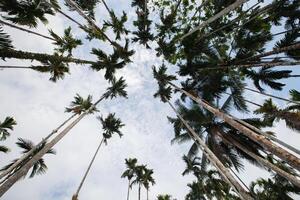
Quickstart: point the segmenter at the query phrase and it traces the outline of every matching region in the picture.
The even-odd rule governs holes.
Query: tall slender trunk
[[[169,101],[169,100],[165,98],[168,103],[173,110],[188,130],[188,132],[191,138],[194,139],[206,155],[207,157],[218,170],[223,177],[228,183],[242,198],[247,200],[249,199],[253,200],[253,199],[243,187],[238,183],[230,172],[215,155],[207,146],[205,143],[196,133],[183,118]]]
[[[194,33],[204,27],[216,20],[225,15],[231,11],[238,7],[244,3],[248,1],[249,0],[237,0],[236,2],[225,8],[221,11],[204,22],[198,26],[188,33],[184,35],[179,39],[182,40],[188,36]]]
[[[61,124],[48,135],[44,138],[36,145],[29,151],[20,158],[15,162],[7,169],[0,174],[0,179],[1,179],[18,167],[19,167],[20,164],[32,155],[32,153],[38,149],[38,147],[39,147],[45,142],[52,136],[56,133],[57,133],[59,129],[60,129],[72,119],[78,114],[74,114],[71,116]]]
[[[28,52],[18,50],[6,49],[0,49],[0,57],[3,58],[12,58],[21,59],[36,60],[42,62],[48,60],[55,60],[59,59],[63,62],[66,62],[80,64],[95,64],[96,62],[69,57],[58,56],[47,54],[38,53]]]
[[[127,196],[127,200],[129,200],[130,189],[131,183],[129,179],[128,183],[128,187]]]
[[[146,191],[147,195],[147,200],[149,200],[149,189],[147,187]]]
[[[12,186],[21,178],[25,175],[26,175],[27,171],[40,159],[56,144],[65,136],[69,133],[72,128],[77,124],[93,109],[105,98],[104,94],[100,99],[91,106],[90,109],[79,115],[79,117],[77,118],[63,130],[54,138],[43,147],[45,148],[42,149],[37,153],[25,164],[17,171],[3,183],[0,187],[0,197],[7,192],[10,188]]]
[[[32,67],[18,66],[0,66],[0,69],[32,69]]]
[[[110,12],[110,10],[108,6],[105,1],[106,0],[102,0],[103,3],[105,7],[108,12],[109,14]]]
[[[298,28],[295,28],[288,30],[280,32],[273,34],[272,33],[272,37],[283,34],[293,31],[300,29],[300,27],[296,27]]]
[[[106,34],[97,26],[95,21],[91,18],[86,15],[85,14],[81,8],[77,5],[77,3],[72,0],[65,0],[67,4],[74,8],[78,13],[80,15],[96,30],[100,32],[113,46],[114,44]]]
[[[93,163],[94,162],[97,155],[102,144],[104,140],[104,138],[103,138],[100,143],[96,150],[96,151],[86,171],[82,179],[76,192],[76,193],[73,195],[77,198],[80,191],[82,187],[89,172]]]
[[[284,142],[273,136],[272,135],[262,131],[256,127],[250,124],[245,122],[245,121],[239,119],[232,116],[229,117],[231,117],[235,120],[243,125],[244,125],[256,132],[262,135],[279,144],[290,150],[295,153],[299,155],[300,155],[300,151],[294,147]]]
[[[228,115],[215,108],[211,106],[206,102],[199,98],[194,96],[170,82],[169,83],[171,86],[185,94],[202,106],[207,110],[214,114],[216,116],[222,119],[227,123],[248,137],[252,140],[255,141],[261,145],[268,151],[274,154],[280,158],[288,163],[295,168],[300,171],[300,159],[286,150],[268,140],[265,136],[261,135],[259,135],[252,130],[245,126],[241,124],[234,119]]]
[[[271,51],[270,51],[263,53],[253,56],[237,61],[238,62],[246,61],[248,60],[255,59],[263,57],[268,56],[275,54],[277,54],[288,51],[293,50],[300,49],[300,43],[298,43],[288,46],[280,48],[275,48]]]
[[[300,102],[295,101],[280,97],[269,94],[262,92],[246,87],[243,88],[246,89],[246,90],[254,92],[260,94],[270,97],[285,101],[290,103],[294,103],[295,104],[300,105]]]
[[[138,200],[140,200],[141,194],[141,184],[139,182],[138,189]]]
[[[45,38],[53,41],[57,41],[53,38],[48,36],[32,31],[28,29],[23,28],[13,24],[11,24],[0,19],[0,23],[5,25],[19,30],[24,31],[28,33],[29,33]]]
[[[235,146],[248,155],[254,159],[261,164],[272,170],[284,178],[285,178],[298,187],[300,187],[300,180],[291,174],[281,169],[275,165],[271,163],[265,159],[257,155],[246,148],[236,140],[233,138],[229,137],[224,133],[220,133],[218,130],[217,133],[222,139],[225,143]]]
[[[225,70],[239,68],[246,68],[261,67],[265,67],[282,66],[296,66],[300,64],[300,61],[284,61],[280,62],[266,62],[262,63],[244,64],[238,64],[219,66],[215,67],[211,67],[203,68],[198,71],[202,72],[200,71],[211,70]],[[292,75],[289,77],[299,77],[296,75]]]

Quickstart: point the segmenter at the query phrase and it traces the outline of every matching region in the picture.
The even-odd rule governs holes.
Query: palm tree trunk
[[[127,200],[129,200],[130,189],[130,185],[131,183],[129,179],[128,183],[128,187],[127,196]]]
[[[270,97],[285,101],[290,103],[294,103],[295,104],[300,105],[300,102],[295,101],[280,97],[269,94],[263,92],[257,91],[253,89],[246,87],[243,88],[246,89],[246,90],[254,92],[260,94]]]
[[[110,12],[110,10],[108,6],[105,1],[106,0],[102,0],[103,3],[105,7],[108,12],[109,14]]]
[[[42,62],[46,60],[55,60],[59,59],[63,62],[66,62],[80,64],[95,64],[95,62],[86,60],[79,59],[71,57],[56,56],[54,55],[38,53],[28,52],[16,50],[8,49],[1,49],[0,52],[0,57],[5,58],[14,58],[21,59],[36,60]]]
[[[296,27],[298,28],[295,28],[288,30],[280,32],[273,34],[272,33],[272,37],[283,34],[293,31],[300,29],[300,27]]]
[[[188,36],[194,33],[202,28],[206,26],[212,22],[227,14],[228,13],[238,7],[244,3],[248,1],[249,0],[237,0],[237,1],[224,9],[204,22],[188,33],[184,35],[179,39],[182,40]]]
[[[300,180],[291,174],[281,169],[275,165],[269,162],[265,159],[257,155],[246,148],[236,140],[230,137],[227,137],[225,133],[220,133],[218,130],[217,133],[222,139],[225,143],[235,146],[248,155],[254,159],[261,164],[272,170],[284,178],[285,178],[295,185],[295,186],[300,187]]]
[[[262,131],[254,126],[245,122],[244,121],[237,118],[236,117],[235,120],[251,129],[265,136],[275,142],[296,153],[299,155],[300,155],[300,150],[299,150],[292,146],[284,142],[273,136],[272,135]],[[262,105],[255,103],[251,101],[245,99],[245,101],[256,106],[261,107],[262,107]],[[225,94],[230,95],[232,94],[230,94],[225,92]],[[234,118],[235,117],[231,116],[232,117]]]
[[[73,195],[77,197],[78,197],[78,195],[88,174],[95,159],[104,140],[104,138],[103,138],[100,143],[96,150],[96,151],[86,171],[84,175],[82,180],[81,181],[79,186],[75,194]]]
[[[300,150],[299,150],[292,146],[284,142],[273,136],[272,135],[262,131],[256,127],[250,124],[245,122],[245,121],[239,119],[232,116],[230,116],[234,119],[243,125],[244,125],[258,133],[264,136],[281,145],[295,153],[299,155],[300,155]]]
[[[149,190],[148,187],[146,193],[147,191],[147,200],[149,200]]]
[[[243,59],[237,62],[240,62],[253,59],[257,59],[262,57],[269,56],[274,54],[278,54],[284,52],[292,50],[300,49],[300,43],[298,43],[288,46],[280,48],[276,48],[271,51],[263,53],[253,56]]]
[[[33,69],[31,67],[19,66],[0,66],[0,69]]]
[[[25,164],[17,171],[3,183],[0,187],[0,197],[7,192],[10,188],[12,186],[21,178],[25,175],[26,175],[27,171],[40,159],[56,144],[65,136],[66,136],[69,131],[77,124],[93,109],[105,98],[104,94],[100,99],[91,106],[90,109],[79,115],[80,116],[76,119],[61,132],[54,138],[48,143],[37,153]]]
[[[45,142],[52,136],[56,133],[57,133],[59,129],[60,129],[72,119],[78,114],[74,114],[71,116],[61,124],[48,135],[44,138],[28,152],[25,154],[15,162],[7,169],[0,174],[0,179],[1,179],[7,175],[7,174],[11,173],[14,169],[18,168],[20,164],[32,155],[38,148],[39,147]]]
[[[140,200],[141,194],[141,184],[139,182],[138,191],[138,200]]]
[[[286,61],[282,62],[269,62],[259,63],[247,64],[229,65],[229,66],[227,65],[214,67],[210,67],[199,69],[200,73],[201,71],[210,70],[225,70],[239,68],[244,68],[261,67],[265,67],[282,66],[296,66],[300,64],[300,61]],[[292,75],[289,77],[293,77],[295,75]],[[298,77],[296,74],[295,77]]]
[[[53,41],[57,41],[53,38],[48,36],[32,31],[31,30],[20,27],[13,24],[11,24],[0,19],[0,23],[5,25],[19,30],[24,31],[28,33],[29,33],[45,38]]]
[[[188,124],[183,118],[169,101],[166,97],[165,99],[176,114],[188,130],[188,132],[191,138],[194,139],[206,155],[207,157],[219,171],[220,173],[223,177],[234,190],[240,195],[242,199],[246,199],[246,200],[250,199],[253,200],[253,199],[243,187],[238,183],[229,171],[215,155],[207,146],[205,143],[196,133]]]
[[[79,6],[72,0],[65,0],[67,4],[74,8],[78,13],[80,15],[96,30],[100,32],[113,46],[114,44],[104,32],[97,26],[95,21],[86,15],[85,14]]]
[[[183,93],[188,96],[202,106],[207,110],[214,114],[216,116],[222,119],[227,123],[248,137],[252,140],[257,142],[263,146],[266,150],[274,154],[280,158],[288,163],[295,168],[300,171],[300,159],[286,150],[268,140],[265,136],[261,135],[259,135],[252,130],[245,126],[241,124],[234,119],[228,115],[215,108],[211,106],[206,102],[205,102],[201,99],[192,95],[184,90],[169,82],[170,85]]]

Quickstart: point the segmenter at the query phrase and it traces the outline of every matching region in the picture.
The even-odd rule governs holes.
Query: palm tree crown
[[[71,102],[70,107],[66,107],[65,112],[72,112],[76,114],[81,114],[81,113],[86,111],[90,109],[93,105],[92,100],[92,96],[90,95],[85,99],[78,94],[76,94],[74,101]],[[95,107],[88,112],[90,113],[98,112],[98,111]]]
[[[117,133],[121,138],[123,134],[121,133],[120,128],[121,128],[125,125],[122,123],[120,119],[115,117],[115,113],[111,113],[105,118],[101,117],[103,116],[98,116],[97,119],[101,122],[103,131],[104,142],[107,143],[107,140],[111,138],[113,135],[113,134]]]

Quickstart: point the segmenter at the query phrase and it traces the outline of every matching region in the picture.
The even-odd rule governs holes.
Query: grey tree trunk
[[[227,137],[225,133],[221,133],[218,131],[217,130],[217,134],[227,143],[235,146],[254,159],[261,164],[272,170],[284,178],[285,178],[298,187],[300,187],[300,180],[291,174],[286,172],[275,165],[271,163],[263,158],[257,155],[249,150],[245,148],[237,141],[232,138],[228,137]]]
[[[141,194],[141,184],[139,182],[138,191],[138,200],[140,200]]]
[[[300,105],[300,102],[295,101],[280,97],[269,94],[263,92],[257,91],[253,89],[246,87],[243,88],[249,91],[256,92],[254,93],[262,94],[262,95],[274,98],[285,101],[290,103],[294,103],[295,104]]]
[[[77,3],[72,0],[65,0],[67,4],[74,8],[78,13],[80,15],[96,30],[103,34],[103,35],[113,46],[113,43],[107,35],[97,26],[95,21],[91,18],[86,15],[85,14],[81,8],[77,5]]]
[[[76,192],[74,195],[74,196],[78,197],[80,191],[82,187],[89,172],[93,163],[94,163],[96,157],[102,144],[104,140],[104,138],[103,138],[100,143],[96,150],[96,151],[86,171],[82,179]]]
[[[169,101],[169,100],[165,98],[168,103],[173,110],[185,126],[189,131],[188,132],[192,139],[194,139],[196,142],[206,155],[207,157],[210,161],[218,170],[223,177],[226,182],[237,192],[242,199],[249,200],[253,200],[253,199],[243,187],[238,183],[230,172],[215,155],[207,146],[205,143],[196,133],[183,118]]]
[[[300,61],[283,61],[281,62],[269,62],[261,63],[245,64],[241,64],[226,66],[228,65],[213,67],[211,67],[200,69],[199,72],[207,70],[225,70],[239,68],[246,68],[261,67],[265,67],[282,66],[298,66],[300,63]],[[296,75],[291,75],[291,77],[299,77]]]
[[[63,62],[73,63],[80,64],[96,64],[96,62],[85,60],[75,58],[71,57],[66,57],[51,55],[50,54],[36,53],[23,51],[10,49],[1,49],[0,52],[0,57],[5,58],[10,58],[34,60],[40,61],[42,62],[46,60],[57,60],[58,58]]]
[[[57,41],[53,38],[48,36],[32,31],[28,29],[23,28],[13,24],[11,24],[0,19],[0,23],[13,28],[16,29],[27,32],[28,33],[29,33],[45,38],[53,41]]]
[[[0,197],[12,187],[19,179],[25,175],[26,175],[27,171],[40,159],[56,144],[77,124],[93,109],[106,97],[102,96],[99,100],[90,107],[91,108],[78,116],[80,117],[77,118],[70,124],[61,132],[54,138],[48,143],[37,153],[25,164],[17,171],[3,183],[0,187]]]
[[[129,200],[130,189],[130,185],[131,183],[129,179],[128,185],[127,198],[127,200]]]
[[[237,0],[236,2],[225,8],[221,11],[215,15],[210,18],[206,21],[201,24],[188,33],[184,35],[179,39],[182,40],[188,36],[194,33],[204,27],[216,20],[225,15],[231,11],[235,9],[244,3],[248,1],[249,0]]]
[[[60,129],[67,123],[77,115],[78,114],[74,114],[71,116],[61,124],[48,135],[44,138],[28,152],[25,154],[20,158],[12,165],[7,169],[0,174],[0,179],[1,179],[6,176],[6,175],[10,173],[16,168],[26,159],[31,156],[33,152],[37,150],[37,148],[43,144],[45,142]]]
[[[234,128],[238,130],[252,140],[257,142],[261,145],[268,151],[274,154],[280,158],[288,163],[295,168],[300,171],[300,159],[286,150],[277,145],[273,143],[264,136],[263,135],[259,135],[252,130],[245,126],[241,124],[234,119],[228,115],[215,108],[211,106],[206,102],[205,102],[201,99],[192,95],[184,90],[169,82],[170,85],[188,96],[213,114],[223,120]]]

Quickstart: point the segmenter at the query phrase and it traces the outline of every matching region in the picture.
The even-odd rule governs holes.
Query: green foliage
[[[0,120],[0,141],[4,141],[5,140],[10,136],[10,132],[8,131],[13,131],[13,126],[15,126],[17,124],[15,120],[11,117],[6,117],[4,121],[2,123]],[[10,149],[5,146],[0,145],[0,152],[6,153],[9,152]]]
[[[56,40],[54,43],[57,47],[55,50],[62,55],[66,52],[67,52],[69,57],[70,56],[72,55],[73,48],[74,50],[77,46],[82,45],[82,44],[81,40],[73,38],[72,34],[71,33],[71,27],[68,27],[68,28],[64,30],[64,35],[65,36],[61,37],[53,32],[52,30],[49,30],[50,35]]]
[[[114,75],[117,69],[122,69],[126,64],[127,63],[123,60],[121,60],[120,53],[120,52],[115,49],[114,50],[113,54],[109,55],[105,54],[102,50],[93,48],[92,50],[92,54],[96,55],[98,57],[98,61],[94,64],[91,65],[91,68],[97,71],[104,69],[106,69],[105,75],[104,76],[106,80],[112,81],[115,77]]]
[[[120,39],[121,38],[121,34],[123,34],[127,35],[129,32],[130,31],[126,29],[124,25],[126,23],[127,19],[127,15],[123,10],[123,14],[119,20],[113,11],[110,11],[109,13],[111,20],[112,21],[105,21],[103,27],[104,25],[104,29],[108,28],[106,27],[111,27],[114,32],[116,35],[116,39]]]
[[[72,102],[71,101],[70,107],[66,107],[65,112],[71,112],[75,114],[80,114],[87,111],[91,114],[95,112],[98,112],[97,108],[94,107],[92,101],[92,96],[90,95],[85,99],[78,94],[77,93]]]
[[[105,144],[106,142],[107,144],[107,140],[111,138],[113,135],[113,134],[117,133],[120,137],[123,135],[119,129],[125,126],[121,121],[120,119],[115,117],[115,113],[110,113],[105,119],[101,116],[97,117],[97,119],[101,122],[102,126],[103,131],[104,129],[103,135]]]
[[[135,36],[132,40],[134,42],[138,42],[143,45],[147,48],[150,49],[150,47],[148,44],[149,41],[153,41],[154,40],[154,36],[151,32],[151,23],[152,21],[148,19],[149,15],[149,11],[147,8],[147,1],[145,0],[133,0],[131,5],[132,7],[136,7],[137,20],[133,22],[133,25],[139,30],[132,32]]]
[[[38,23],[39,20],[44,23],[48,22],[47,18],[44,16],[47,14],[54,15],[58,5],[56,0],[52,0],[49,4],[47,1],[37,0],[25,0],[21,1],[13,0],[5,0],[0,2],[0,11],[6,13],[6,15],[3,15],[3,18],[17,24],[21,25],[25,25],[31,27],[36,27]]]
[[[29,176],[29,178],[33,178],[36,175],[40,175],[44,174],[47,170],[48,169],[43,158],[41,158],[35,163],[34,164],[31,170],[31,172]],[[23,150],[22,153],[25,154],[35,147],[34,143],[31,141],[20,138],[19,138],[17,143],[16,141],[17,146],[21,148]],[[44,148],[46,143],[43,143],[43,144],[37,147],[36,148],[33,152],[31,156],[23,161],[23,162],[14,169],[14,172],[18,170],[30,159],[36,154]],[[17,159],[15,159],[9,164],[3,167],[0,171],[3,171],[7,169],[11,166],[16,162],[19,160]],[[45,153],[47,154],[56,154],[55,150],[51,149],[50,150]],[[26,175],[25,173],[24,178]]]
[[[31,66],[30,68],[39,72],[44,73],[50,73],[51,77],[50,76],[49,80],[55,82],[59,80],[60,79],[64,79],[66,73],[70,74],[69,73],[69,68],[67,64],[63,62],[59,59],[60,57],[59,55],[55,53],[54,55],[57,56],[58,59],[46,60],[41,63],[44,65],[40,66]]]
[[[0,26],[0,49],[8,49],[13,48],[11,38],[10,40],[10,36],[3,31],[2,26]]]
[[[106,91],[103,95],[106,99],[110,98],[111,99],[116,98],[118,96],[127,98],[127,91],[126,93],[125,89],[127,86],[122,76],[119,80],[116,80],[114,77],[111,82],[112,86],[108,87]]]
[[[130,181],[134,176],[137,164],[137,159],[135,158],[127,158],[129,159],[125,159],[125,163],[127,168],[123,173],[121,176],[121,178],[126,178]]]
[[[95,18],[95,9],[99,0],[74,0],[75,3],[84,11],[87,16],[93,19]],[[70,10],[74,10],[73,7],[69,6],[69,4],[68,3],[64,4],[70,8]]]
[[[270,200],[268,199],[280,200],[284,199],[286,200],[290,200],[294,199],[291,194],[300,194],[300,188],[299,188],[295,186],[286,179],[272,172],[272,178],[265,179],[261,178],[251,183],[250,188],[251,191],[258,199],[263,200]],[[273,163],[285,171],[290,173],[295,174],[295,171],[291,168],[287,166],[284,162],[276,162],[278,163]],[[273,162],[272,159],[269,161]]]
[[[15,118],[10,117],[6,117],[4,121],[2,122],[0,122],[0,141],[6,140],[8,136],[9,137],[10,136],[10,132],[8,131],[13,131],[13,127],[17,124],[15,120],[13,119]]]

